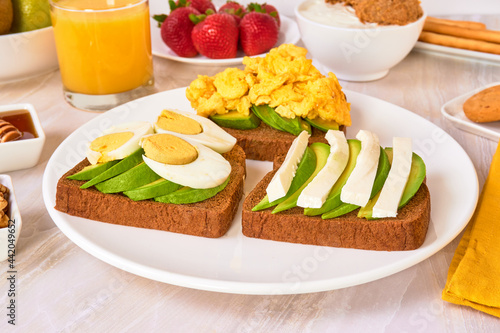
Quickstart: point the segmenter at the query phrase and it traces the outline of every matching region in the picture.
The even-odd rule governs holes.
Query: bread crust
[[[243,187],[245,175],[245,155],[241,147],[236,145],[231,151],[222,155],[231,163],[230,181],[227,186],[215,196],[199,203],[178,205],[156,202],[152,200],[134,201],[122,194],[103,194],[93,187],[86,189],[78,188],[85,182],[67,179],[67,176],[74,174],[90,163],[86,158],[59,179],[57,186],[55,210],[75,216],[108,223],[143,228],[160,230],[191,235],[215,238],[223,236],[228,230],[236,213],[243,194]]]
[[[281,163],[275,161],[275,169],[265,176],[244,200],[242,214],[242,231],[245,236],[250,237],[285,242],[335,247],[383,251],[397,251],[414,250],[421,246],[425,239],[430,219],[430,194],[425,182],[406,206],[399,210],[397,218],[385,218],[373,220],[368,220],[357,217],[357,210],[337,218],[329,219],[323,219],[319,216],[307,216],[303,214],[303,209],[298,207],[275,214],[271,214],[272,208],[252,213],[252,209],[265,195],[265,189]]]
[[[276,156],[287,153],[292,143],[296,136],[290,133],[274,129],[263,122],[261,122],[258,128],[247,130],[242,130],[222,127],[224,130],[237,139],[237,144],[243,148],[248,159],[266,161],[273,161]],[[312,128],[312,134],[309,140],[309,144],[315,142],[320,142],[327,143],[324,132],[315,128]],[[346,133],[346,127],[341,125],[340,129]]]

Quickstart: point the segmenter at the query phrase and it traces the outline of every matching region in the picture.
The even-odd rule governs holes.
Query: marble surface
[[[430,258],[406,270],[376,281],[353,287],[331,291],[297,295],[272,295],[264,296],[227,294],[196,290],[161,283],[131,274],[100,261],[73,244],[56,226],[46,211],[42,198],[42,175],[52,153],[69,134],[98,114],[76,110],[65,103],[62,96],[60,74],[56,71],[33,79],[0,85],[0,104],[32,103],[38,111],[47,140],[37,167],[8,173],[13,180],[23,220],[23,227],[18,244],[16,259],[17,280],[16,289],[16,327],[8,324],[8,266],[6,262],[0,263],[1,278],[0,283],[0,332],[216,332],[496,332],[500,326],[498,319],[478,311],[442,301],[441,296],[450,262],[458,242],[459,237]],[[382,99],[417,113],[441,127],[460,143],[473,161],[482,188],[497,143],[457,129],[440,115],[440,108],[448,100],[481,86],[500,80],[500,63],[485,62],[443,56],[414,50],[383,79],[368,83],[341,82],[343,87]],[[224,68],[193,66],[155,57],[155,87],[160,91],[188,85],[198,74],[212,75]],[[492,27],[500,27],[499,17],[484,16],[477,17]]]

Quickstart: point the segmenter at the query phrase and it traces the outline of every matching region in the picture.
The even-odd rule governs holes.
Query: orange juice
[[[51,14],[61,75],[65,90],[76,93],[92,95],[101,95],[121,93],[152,83],[153,77],[149,11],[147,0],[52,0]]]

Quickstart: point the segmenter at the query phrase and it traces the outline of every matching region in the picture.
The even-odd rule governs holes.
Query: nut
[[[0,185],[0,193],[6,198],[8,198],[9,190],[7,187],[1,184]]]
[[[9,217],[6,215],[0,215],[0,228],[4,228],[8,227],[9,223]],[[0,213],[0,214],[4,214],[2,213],[4,212]]]
[[[8,198],[9,192],[8,188],[0,184],[0,228],[3,228],[8,227],[9,219],[7,215],[8,203]]]
[[[8,201],[7,199],[3,197],[4,196],[0,194],[0,212],[5,213],[7,212]]]

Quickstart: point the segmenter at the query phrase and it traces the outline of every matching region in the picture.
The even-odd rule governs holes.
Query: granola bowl
[[[0,224],[0,262],[4,261],[10,258],[15,261],[15,247],[21,231],[22,223],[20,212],[17,203],[13,185],[11,178],[7,175],[0,175],[0,191],[1,195],[0,202],[1,207],[3,207],[4,198],[6,197],[7,204],[6,216],[8,216],[8,226],[6,227]],[[8,195],[5,194],[5,188],[8,188]],[[0,215],[4,216],[3,209]]]
[[[426,17],[425,13],[416,21],[403,25],[393,25],[381,26],[373,23],[367,24],[362,23],[353,15],[359,25],[350,23],[343,26],[335,26],[330,24],[339,24],[337,20],[332,19],[328,21],[320,20],[309,9],[324,0],[307,0],[295,7],[295,14],[302,40],[314,60],[318,61],[325,71],[332,71],[340,80],[355,81],[370,81],[382,78],[388,74],[389,70],[405,58],[415,45],[421,32]],[[317,15],[323,18],[324,11]]]

